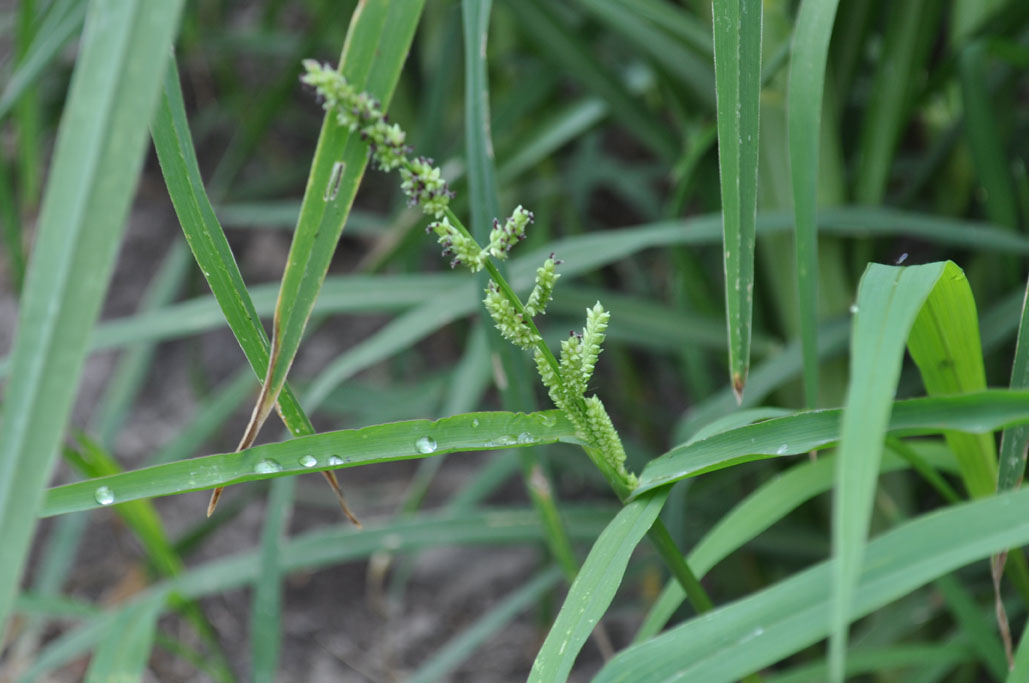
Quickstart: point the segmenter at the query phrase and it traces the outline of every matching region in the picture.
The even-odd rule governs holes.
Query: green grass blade
[[[126,6],[102,0],[93,3],[61,124],[39,222],[39,230],[22,302],[12,356],[12,371],[0,420],[0,442],[5,446],[0,462],[0,545],[6,549],[0,567],[0,623],[5,622],[21,571],[34,525],[34,513],[42,501],[44,485],[60,443],[86,353],[86,339],[98,315],[144,154],[145,132],[182,5],[181,1],[156,4],[133,2]]]
[[[487,243],[493,219],[501,220],[492,140],[490,136],[490,115],[488,69],[486,55],[492,0],[461,0],[465,72],[465,137],[469,206],[471,210],[471,232],[478,242]]]
[[[635,7],[628,6],[621,0],[578,0],[584,7],[612,30],[620,34],[639,51],[647,54],[687,88],[695,100],[710,110],[715,107],[715,92],[710,57],[706,61],[674,37],[666,33],[661,27],[643,19]],[[673,10],[678,8],[668,7]]]
[[[43,118],[39,86],[32,85],[24,92],[15,106],[14,117],[19,142],[17,163],[19,186],[19,204],[23,211],[32,211],[37,207],[40,185],[43,179],[42,168],[42,150],[41,131]],[[32,0],[22,1],[19,11],[16,42],[16,52],[19,63],[23,62],[37,37],[36,12],[36,3]]]
[[[501,181],[510,181],[550,157],[559,149],[570,142],[577,139],[604,119],[609,113],[609,108],[605,101],[597,97],[588,97],[568,105],[554,113],[542,124],[533,129],[532,135],[519,139],[517,146],[510,150],[509,154],[501,156],[503,161],[498,169],[498,175]]]
[[[528,680],[532,683],[566,680],[581,648],[611,603],[620,584],[630,558],[635,548],[654,523],[669,493],[665,489],[646,494],[627,504],[597,539],[569,591],[561,610],[535,660]]]
[[[1006,151],[1009,143],[1002,139],[1003,128],[994,109],[986,64],[986,44],[977,40],[962,50],[959,59],[959,73],[965,118],[964,127],[979,181],[985,193],[985,211],[992,223],[1018,230],[1018,208],[1010,171],[1011,164]]]
[[[201,178],[185,112],[177,69],[173,60],[165,73],[163,97],[152,125],[152,136],[167,188],[187,241],[227,322],[249,363],[259,378],[265,378],[269,365],[269,341],[242,278],[227,240],[215,215]],[[290,433],[295,435],[312,434],[315,430],[289,387],[285,385],[278,393],[278,407],[280,415]],[[336,493],[345,514],[356,521],[347,508],[334,476],[329,472],[325,477]]]
[[[1014,426],[1004,430],[1000,445],[999,470],[997,484],[998,492],[1017,488],[1024,475],[1026,459],[1026,447],[1029,442],[1029,426]],[[1025,305],[1029,297],[1029,284],[1027,284],[1026,296],[1023,300],[1022,310],[1010,383],[1011,390],[1023,390],[1029,388],[1029,308]]]
[[[790,63],[788,99],[788,137],[795,220],[795,246],[800,325],[804,362],[804,385],[807,408],[815,408],[818,404],[818,365],[817,342],[818,293],[818,241],[816,212],[821,118],[823,106],[823,92],[829,44],[839,0],[804,0],[798,10]]]
[[[251,307],[233,298],[236,291],[241,294],[248,289],[219,289],[219,295],[194,298],[149,312],[102,322],[95,330],[91,344],[92,350],[110,348],[142,341],[154,341],[181,338],[224,327],[227,317],[223,312],[229,309],[233,328],[244,335],[242,345],[248,356],[261,357],[258,348],[266,345],[252,340],[249,333],[260,334],[262,329],[257,323],[245,324],[245,317],[237,318],[237,311],[246,311]],[[314,310],[322,314],[403,311],[453,287],[459,281],[449,274],[361,276],[340,276],[328,278]],[[270,317],[274,310],[278,286],[270,283],[249,287],[254,311],[262,318]]]
[[[690,437],[687,443],[691,443],[703,440],[720,433],[736,428],[773,418],[790,416],[793,412],[788,409],[772,407],[759,407],[757,408],[744,408],[728,414],[707,424]]]
[[[911,0],[910,2],[896,3],[889,7],[885,39],[868,106],[865,113],[861,135],[859,160],[855,182],[854,196],[859,204],[874,205],[881,203],[887,187],[893,157],[910,105],[918,91],[915,81],[922,73],[940,17],[942,4],[936,0]]]
[[[530,414],[498,412],[470,413],[436,420],[412,420],[349,430],[321,433],[272,444],[261,445],[241,451],[179,461],[50,489],[42,515],[46,516],[101,507],[97,499],[98,488],[106,487],[100,498],[114,504],[151,497],[213,488],[219,486],[307,472],[325,471],[374,463],[428,457],[445,453],[489,450],[559,442],[579,443],[574,427],[557,410]]]
[[[19,213],[10,170],[6,159],[0,159],[0,221],[2,221],[2,237],[10,272],[9,277],[14,291],[19,294],[23,287],[26,265],[25,247],[23,243],[23,227]]]
[[[1000,439],[997,482],[997,491],[1002,492],[1018,488],[1024,478],[1027,450],[1029,446],[1029,426],[1019,425],[1005,428]],[[1022,648],[1027,648],[1025,632],[1015,654],[1011,652],[1012,648],[1009,620],[1004,606],[1001,583],[1008,557],[1006,552],[991,558],[991,574],[993,579],[997,620],[1002,633],[1013,677],[1015,670],[1029,671],[1029,655]],[[1024,389],[1029,387],[1029,343],[1026,338],[1029,333],[1029,308],[1025,305],[1029,297],[1029,283],[1023,301],[1010,383],[1011,389]],[[1012,557],[1017,558],[1022,555],[1019,549]]]
[[[701,578],[720,562],[808,500],[831,489],[836,465],[835,455],[823,456],[816,460],[800,463],[767,481],[735,506],[704,534],[688,557],[689,564]],[[677,582],[670,580],[651,608],[634,638],[634,643],[641,642],[658,634],[686,598],[685,592]],[[924,461],[942,469],[956,472],[956,464],[951,453],[937,443],[922,443],[919,449]],[[880,473],[886,473],[909,467],[910,463],[888,451],[881,462]]]
[[[737,397],[741,401],[749,367],[751,324],[753,300],[755,235],[757,195],[761,61],[762,7],[760,0],[714,0],[713,7],[715,76],[717,96],[717,134],[722,206],[727,323],[729,339],[729,365],[731,382]]]
[[[830,678],[834,681],[842,680],[845,662],[849,612],[859,574],[871,513],[877,470],[899,377],[905,343],[928,301],[940,289],[939,299],[948,299],[955,281],[968,285],[959,269],[950,262],[903,268],[870,264],[859,285],[851,344],[850,380],[841,429],[841,443],[837,474],[838,485],[833,503],[834,573],[835,604],[830,642]],[[951,330],[964,348],[971,348],[970,329]],[[978,332],[973,313],[974,347],[978,351]],[[912,355],[918,357],[916,349],[931,342],[912,344]],[[972,471],[971,463],[963,462],[962,472]],[[971,480],[965,480],[971,491],[977,490]],[[978,360],[968,359],[968,363],[981,362],[981,351]]]
[[[655,638],[619,653],[593,681],[597,683],[644,680],[715,683],[732,681],[782,659],[822,639],[830,632],[831,612],[834,608],[832,560],[819,564],[769,588],[691,620]],[[1020,491],[947,508],[903,524],[870,542],[856,588],[852,614],[857,617],[868,613],[957,568],[1001,550],[1029,542],[1029,491]]]
[[[18,597],[15,603],[15,612],[26,615],[58,617],[76,619],[87,619],[96,615],[101,611],[89,603],[78,599],[52,595],[42,595],[31,592],[23,592]]]
[[[85,677],[86,683],[106,683],[142,680],[147,664],[157,628],[157,623],[166,595],[158,592],[122,611],[111,625],[106,638],[102,640],[93,657]]]
[[[976,306],[970,286],[962,271],[951,262],[947,262],[944,273],[919,313],[910,331],[908,349],[919,370],[928,395],[954,395],[985,390],[986,383]],[[966,489],[974,497],[990,496],[997,487],[997,455],[993,434],[974,435],[946,432],[946,439],[958,459]]]
[[[272,682],[276,680],[282,637],[281,619],[282,603],[282,575],[280,558],[283,551],[283,539],[287,532],[296,484],[296,477],[285,477],[272,482],[260,544],[261,569],[255,584],[251,605],[250,628],[252,680],[256,682]]]
[[[690,477],[747,462],[775,457],[803,454],[845,440],[846,408],[802,412],[788,417],[776,418],[719,433],[708,438],[680,445],[647,464],[640,476],[640,484],[634,495]],[[990,390],[971,394],[911,399],[887,403],[883,433],[901,436],[938,434],[956,431],[985,434],[1012,424],[1020,424],[1029,419],[1025,413],[1029,392],[1020,391]]]
[[[1007,679],[1007,683],[1019,683],[1025,680],[1029,677],[1029,629],[1025,629],[1014,654],[1013,665],[1010,669]]]
[[[338,122],[335,113],[329,112],[325,116],[282,281],[273,321],[271,359],[254,412],[241,443],[249,446],[274,407],[285,382],[330,263],[368,160],[368,144]],[[425,0],[371,0],[359,6],[350,25],[340,62],[340,70],[357,90],[370,93],[387,109],[409,49]]]
[[[670,33],[679,37],[681,41],[692,49],[710,60],[713,52],[711,32],[706,23],[692,14],[685,8],[669,3],[665,0],[615,0],[621,5],[630,7],[641,16],[645,17]]]
[[[908,676],[924,671],[927,662],[932,662],[933,666],[943,665],[952,667],[971,660],[973,656],[966,645],[951,638],[940,643],[931,644],[906,643],[889,647],[855,650],[848,659],[846,672],[848,677],[854,677],[864,674],[877,674],[884,677],[890,672],[894,672],[894,677],[899,675],[898,669],[905,670]],[[767,683],[818,683],[825,680],[827,669],[825,662],[809,663],[781,673],[774,673],[762,679]],[[913,680],[908,677],[897,680]]]
[[[489,638],[515,617],[536,602],[548,591],[558,584],[562,577],[561,568],[553,567],[541,572],[523,586],[496,604],[491,606],[488,612],[438,650],[428,662],[421,667],[408,679],[408,683],[428,683],[445,679],[454,669],[467,659]]]
[[[639,98],[632,95],[625,86],[598,61],[589,46],[580,39],[578,31],[554,11],[550,3],[537,0],[513,0],[506,4],[524,27],[527,38],[534,43],[548,60],[571,74],[585,88],[594,92],[610,106],[612,115],[634,136],[660,158],[670,163],[674,161],[679,145],[667,126],[641,105]]]
[[[36,82],[40,75],[79,30],[85,18],[88,2],[70,0],[66,2],[55,3],[36,33],[36,37],[19,61],[17,68],[8,80],[0,97],[0,121],[4,118],[17,103],[23,94]]]
[[[1006,0],[959,0],[951,4],[951,12],[949,17],[948,38],[951,45],[957,45],[976,33],[986,23],[996,15],[1007,5],[1013,4]]]
[[[229,326],[258,377],[264,377],[268,363],[268,339],[229,246],[208,199],[199,170],[184,107],[177,69],[173,63],[165,75],[162,102],[152,124],[152,136],[167,188],[187,241],[221,311],[222,316]],[[286,423],[291,432],[304,431],[314,433],[291,392],[286,390],[280,401]],[[184,322],[189,318],[176,311],[171,318]],[[116,330],[115,337],[129,336],[124,331]],[[144,325],[157,323],[144,317]]]

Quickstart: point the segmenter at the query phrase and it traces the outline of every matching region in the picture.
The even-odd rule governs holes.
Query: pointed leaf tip
[[[734,373],[732,377],[732,385],[735,398],[738,405],[742,404],[745,381],[745,376],[739,373]]]

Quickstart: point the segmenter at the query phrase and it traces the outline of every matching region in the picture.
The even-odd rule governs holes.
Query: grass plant
[[[11,54],[0,62],[1,319],[11,324],[10,347],[0,351],[0,672],[11,681],[47,680],[62,668],[90,681],[137,680],[183,669],[212,680],[303,680],[294,663],[319,653],[295,649],[296,576],[367,564],[365,583],[348,583],[336,611],[350,610],[367,594],[386,611],[419,610],[416,585],[425,550],[514,547],[535,560],[489,607],[462,623],[435,622],[435,651],[368,675],[370,646],[355,666],[364,675],[420,680],[860,681],[1029,680],[1029,495],[1021,487],[1029,444],[1029,343],[1024,332],[1029,216],[1029,13],[1023,3],[916,0],[259,0],[240,3],[27,0],[0,15]],[[83,543],[100,523],[134,540],[130,577],[98,598],[76,589]],[[151,274],[124,231],[141,222],[132,206],[161,211],[180,233]],[[490,651],[535,614],[534,655],[491,677]],[[242,551],[225,552],[245,508],[264,498],[260,532]],[[157,405],[170,435],[156,448],[139,449],[147,406]],[[280,282],[253,282],[254,253],[275,255]],[[230,634],[211,616],[212,599],[250,629]],[[331,500],[296,476],[318,472],[344,515],[321,510]],[[191,376],[188,393],[165,393],[168,367]],[[207,511],[171,505],[190,492],[212,492]],[[93,352],[117,352],[98,393]],[[122,244],[130,285],[112,276]]]

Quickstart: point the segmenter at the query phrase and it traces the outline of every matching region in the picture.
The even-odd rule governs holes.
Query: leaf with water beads
[[[224,485],[308,472],[433,456],[447,453],[476,451],[560,442],[582,444],[577,431],[560,410],[536,413],[487,412],[464,414],[435,421],[415,420],[312,435],[255,447],[241,451],[179,461],[49,489],[43,515],[48,516],[151,497],[208,489]]]

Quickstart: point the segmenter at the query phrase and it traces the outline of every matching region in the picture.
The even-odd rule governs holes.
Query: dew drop
[[[556,417],[550,414],[542,414],[538,416],[539,423],[546,427],[553,427],[557,421]]]
[[[518,435],[517,439],[517,443],[522,444],[527,444],[532,443],[536,441],[535,437],[531,434],[527,432],[523,432]]]
[[[115,499],[112,489],[106,486],[101,486],[96,489],[94,496],[97,503],[104,506],[111,505]]]
[[[501,435],[486,445],[495,447],[504,446],[509,446],[514,445],[518,442],[516,437],[509,435]]]
[[[418,439],[415,443],[415,447],[418,452],[424,454],[434,453],[437,449],[438,444],[432,437],[424,436]]]
[[[317,465],[317,459],[313,456],[308,454],[301,457],[299,461],[302,466],[306,468],[310,468]]]
[[[267,459],[259,462],[254,466],[254,471],[259,474],[268,474],[280,472],[282,468],[278,463],[273,460]]]
[[[849,309],[849,310],[852,315],[858,313],[859,309],[857,305],[858,304],[852,304]]]
[[[340,456],[336,455],[332,455],[328,460],[328,464],[331,466],[339,466],[344,464],[344,460]]]
[[[777,449],[776,453],[779,455],[783,455],[787,453],[789,449],[789,448],[787,444],[783,444]]]
[[[475,428],[479,427],[480,423],[478,419],[474,418],[471,423],[473,428]]]

